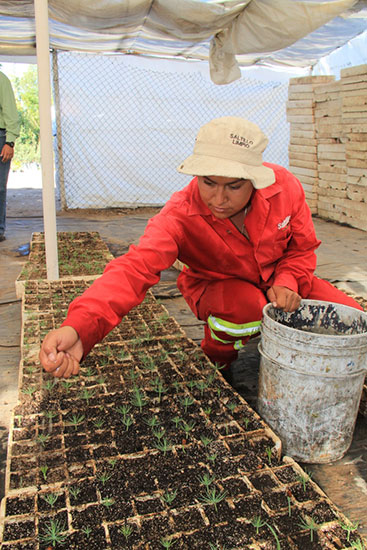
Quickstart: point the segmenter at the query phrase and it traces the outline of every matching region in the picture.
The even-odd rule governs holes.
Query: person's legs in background
[[[318,300],[332,302],[352,307],[363,311],[363,309],[359,303],[354,300],[354,299],[335,287],[329,282],[314,276],[312,283],[311,291],[307,297],[307,299]]]
[[[6,201],[7,183],[10,167],[11,161],[4,163],[0,160],[0,241],[5,239],[6,213]],[[5,130],[0,130],[0,152],[5,144],[6,138],[6,134]]]
[[[210,283],[200,299],[198,307],[200,319],[206,321],[205,330],[205,336],[201,344],[203,350],[212,362],[228,368],[237,357],[239,351],[251,337],[259,335],[263,308],[267,302],[264,293],[253,284],[236,279],[227,279]]]

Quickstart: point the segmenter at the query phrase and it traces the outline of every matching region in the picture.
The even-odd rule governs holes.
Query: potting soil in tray
[[[349,548],[360,539],[356,529],[330,501],[305,471],[289,457],[281,457],[281,442],[248,404],[229,386],[218,371],[149,291],[143,303],[132,311],[83,361],[80,375],[68,380],[57,380],[42,370],[38,361],[39,348],[44,335],[63,320],[70,300],[89,286],[89,282],[71,279],[55,282],[29,280],[24,286],[23,309],[22,356],[19,383],[19,403],[14,412],[9,438],[5,496],[1,506],[1,538],[3,550],[80,549],[86,550],[139,549],[233,549],[250,548],[259,550],[324,548],[333,549]]]

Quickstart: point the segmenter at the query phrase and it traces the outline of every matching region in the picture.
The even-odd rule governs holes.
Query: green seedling
[[[112,473],[104,472],[103,472],[97,476],[97,478],[103,485],[112,477]]]
[[[125,427],[125,431],[128,431],[130,427],[133,423],[133,418],[130,416],[125,416],[127,417],[123,417],[122,422],[123,423]]]
[[[73,414],[69,420],[70,424],[74,427],[75,430],[77,430],[77,427],[84,421],[85,417],[84,415],[79,415]]]
[[[103,419],[98,419],[94,421],[93,424],[97,429],[101,429],[103,426],[105,422]]]
[[[218,454],[216,453],[210,455],[208,455],[210,454],[206,455],[207,460],[208,460],[214,465],[216,460],[218,456]]]
[[[315,522],[313,518],[311,517],[301,521],[299,525],[302,529],[309,530],[310,532],[310,539],[313,543],[314,533],[319,529],[319,525]]]
[[[201,436],[201,441],[204,446],[205,447],[206,447],[213,441],[212,439],[205,436]]]
[[[172,418],[172,422],[174,423],[176,428],[178,428],[179,425],[181,421],[184,421],[178,416],[176,416]]]
[[[206,490],[206,494],[202,495],[200,500],[205,504],[212,504],[217,512],[217,505],[223,500],[224,500],[227,495],[228,494],[224,491],[217,491],[217,487],[213,487],[211,488],[207,487]]]
[[[112,507],[114,505],[115,501],[113,498],[106,498],[101,501],[101,504],[108,508]]]
[[[162,439],[166,432],[165,428],[163,427],[159,428],[159,427],[153,429],[153,434],[158,440],[159,441]]]
[[[57,500],[59,495],[58,495],[54,493],[49,493],[45,495],[41,495],[41,498],[48,504],[53,508],[54,505]]]
[[[167,490],[161,497],[162,502],[168,504],[166,505],[171,505],[177,495],[177,489],[170,492]]]
[[[109,459],[108,460],[108,464],[110,464],[113,468],[116,465],[117,461],[117,459],[113,458]]]
[[[77,498],[80,493],[80,488],[76,486],[72,487],[69,487],[69,492],[73,497],[74,499],[78,499]]]
[[[266,447],[265,451],[267,455],[268,459],[268,462],[271,467],[272,463],[272,448],[270,447]]]
[[[183,421],[182,420],[181,426],[186,435],[187,437],[194,428],[196,423],[193,420],[189,422]]]
[[[158,450],[162,451],[164,455],[165,455],[167,451],[169,451],[172,447],[171,443],[164,437],[163,439],[159,441],[154,445]]]
[[[44,532],[40,536],[41,542],[50,545],[54,547],[57,545],[62,545],[66,543],[67,535],[62,534],[66,527],[58,520],[51,519],[46,526]]]
[[[106,377],[104,376],[99,376],[97,380],[97,383],[101,385],[103,385],[105,383],[106,379]]]
[[[22,390],[22,394],[23,393],[26,395],[32,396],[33,394],[36,390],[36,388],[34,387],[28,386],[27,388],[23,388]]]
[[[255,527],[256,531],[256,534],[260,534],[259,533],[260,528],[266,525],[266,521],[262,520],[261,516],[254,516],[251,520],[251,524]]]
[[[134,382],[139,378],[139,374],[136,372],[134,368],[131,368],[128,373],[127,372],[126,378],[132,382]]]
[[[274,528],[268,523],[266,523],[267,528],[268,527],[275,539],[276,543],[277,550],[281,550],[281,547],[279,539],[276,533]]]
[[[127,405],[123,405],[116,408],[116,411],[120,413],[125,417],[130,412],[131,408],[131,407]]]
[[[234,410],[236,409],[237,405],[236,403],[228,402],[226,405],[226,406],[233,415]]]
[[[351,548],[353,548],[357,550],[366,550],[366,547],[364,543],[361,539],[358,539],[358,540],[351,542]]]
[[[343,530],[345,530],[347,533],[347,540],[349,543],[351,533],[357,530],[359,525],[359,522],[357,521],[354,523],[346,523],[341,520],[339,520],[339,524]]]
[[[62,380],[61,383],[66,392],[68,393],[70,389],[73,384],[73,381],[71,380]]]
[[[126,542],[127,542],[133,531],[133,528],[129,525],[125,523],[123,526],[121,526],[119,530],[124,537]]]
[[[305,475],[301,474],[297,476],[297,480],[301,482],[303,487],[303,491],[306,492],[306,486],[307,482],[311,479],[311,474],[307,472],[306,471]]]
[[[94,376],[96,373],[95,369],[93,367],[89,367],[86,369],[85,376],[90,377]]]
[[[88,539],[89,539],[92,532],[92,531],[91,527],[87,526],[81,529],[81,530],[86,537]]]
[[[201,477],[200,475],[198,478],[199,484],[205,486],[206,489],[213,483],[215,482],[215,478],[210,476],[210,475],[206,473]]]
[[[168,538],[161,538],[160,543],[162,547],[168,550],[176,543],[176,540],[175,540]]]
[[[36,439],[39,444],[43,447],[45,447],[46,442],[50,439],[50,435],[48,434],[42,434],[42,433],[38,435]]]
[[[138,388],[134,388],[134,393],[131,399],[131,401],[132,405],[138,407],[140,411],[141,412],[142,412],[142,408],[147,405],[148,401],[145,398],[142,392]]]
[[[208,384],[205,382],[201,380],[196,382],[196,386],[199,391],[202,397],[205,391],[208,387]]]
[[[194,404],[194,399],[189,396],[186,396],[182,399],[180,399],[181,404],[184,406],[185,413],[187,413],[188,407]]]
[[[163,384],[160,378],[158,377],[156,377],[151,383],[153,391],[155,391],[158,395],[158,401],[160,404],[161,400],[162,394],[166,393],[169,390]]]
[[[160,425],[160,421],[159,421],[158,417],[154,416],[151,417],[147,419],[144,419],[144,422],[153,430]]]
[[[44,384],[43,386],[45,390],[51,392],[54,387],[57,383],[58,382],[54,379],[50,380],[47,380]]]
[[[95,394],[95,390],[84,388],[80,395],[80,398],[86,400],[87,404],[88,405],[89,405],[89,401]]]

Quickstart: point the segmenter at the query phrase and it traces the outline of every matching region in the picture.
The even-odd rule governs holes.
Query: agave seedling
[[[58,544],[58,545],[62,545],[66,543],[67,535],[63,534],[63,531],[65,531],[65,525],[60,521],[56,519],[51,519],[48,524],[46,524],[44,531],[40,536],[41,542],[50,545],[54,547]]]
[[[310,532],[310,538],[311,542],[313,542],[314,534],[319,528],[319,526],[312,517],[301,521],[299,525],[302,529],[309,530]]]

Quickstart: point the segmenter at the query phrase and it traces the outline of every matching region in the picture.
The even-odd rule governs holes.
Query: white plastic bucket
[[[325,463],[335,461],[343,456],[351,444],[367,367],[367,314],[354,308],[334,303],[309,300],[302,300],[301,306],[294,313],[285,313],[268,304],[264,308],[259,350],[261,355],[259,379],[258,408],[260,414],[281,439],[284,453],[300,461],[310,463]]]

